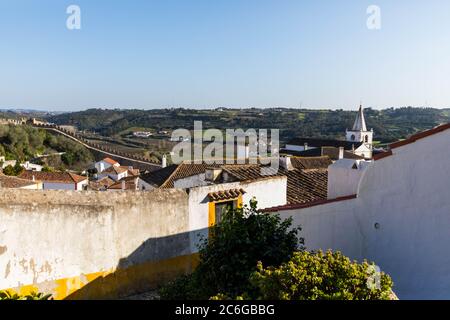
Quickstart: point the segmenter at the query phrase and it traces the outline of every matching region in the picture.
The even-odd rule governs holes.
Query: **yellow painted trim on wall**
[[[213,227],[216,223],[215,207],[216,203],[219,203],[231,201],[236,201],[237,208],[241,208],[243,203],[243,199],[242,195],[239,195],[238,198],[232,199],[221,200],[208,203],[208,224],[209,228]],[[208,232],[208,238],[212,237],[210,229]]]
[[[211,227],[215,225],[216,224],[215,211],[215,207],[216,203],[219,203],[232,201],[236,201],[236,204],[237,208],[241,208],[243,204],[243,199],[242,195],[239,195],[238,198],[222,200],[218,201],[210,202],[208,204],[208,226]]]
[[[241,193],[238,197],[237,202],[237,208],[241,208],[243,205],[243,198]]]
[[[76,277],[65,278],[34,285],[28,285],[6,290],[10,292],[22,295],[29,294],[33,292],[41,292],[45,294],[51,293],[53,299],[57,300],[114,299],[139,293],[155,289],[160,285],[172,280],[181,275],[190,273],[197,267],[199,260],[199,254],[192,254],[154,262],[149,262],[132,266],[127,268],[81,275]]]
[[[210,227],[214,226],[216,221],[215,220],[215,202],[209,202],[208,205],[208,226]]]

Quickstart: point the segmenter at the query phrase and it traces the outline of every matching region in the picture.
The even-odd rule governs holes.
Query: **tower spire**
[[[364,115],[362,104],[361,104],[355,121],[352,130],[355,131],[367,131],[367,128]]]

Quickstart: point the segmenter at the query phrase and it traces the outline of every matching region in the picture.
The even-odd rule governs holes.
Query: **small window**
[[[232,210],[234,209],[236,205],[236,201],[227,201],[225,202],[216,203],[215,206],[215,222],[216,224],[220,223],[222,218],[223,214],[230,210]]]
[[[355,137],[356,138],[354,134],[351,135],[351,140],[354,141],[355,141]]]
[[[365,137],[365,142],[368,143],[369,141],[369,137],[367,134]]]

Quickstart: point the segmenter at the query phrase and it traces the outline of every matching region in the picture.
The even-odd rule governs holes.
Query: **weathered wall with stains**
[[[149,192],[125,192],[115,193],[42,190],[3,190],[0,194],[0,289],[15,288],[19,291],[37,290],[54,294],[56,298],[112,298],[148,289],[179,273],[190,272],[196,262],[196,258],[190,250],[189,237],[188,197],[184,190],[156,190]]]

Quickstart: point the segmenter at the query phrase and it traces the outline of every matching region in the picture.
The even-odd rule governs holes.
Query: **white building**
[[[114,180],[114,181],[118,181],[128,177],[137,176],[139,176],[139,170],[132,167],[122,166],[111,166],[97,175],[99,180],[108,177]]]
[[[375,261],[380,268],[391,276],[394,282],[394,290],[400,299],[450,299],[450,254],[447,250],[450,239],[450,123],[413,136],[409,139],[392,144],[389,152],[375,156],[374,160],[363,171],[354,195],[314,202],[304,205],[287,206],[270,210],[280,213],[282,217],[293,217],[295,225],[302,225],[302,233],[307,249],[328,249],[339,250],[353,259]],[[351,193],[344,184],[344,192],[330,185],[330,189],[337,195]]]
[[[373,128],[369,132],[367,129],[366,123],[362,106],[360,106],[357,117],[355,120],[352,130],[346,130],[346,140],[349,142],[356,142],[363,143],[355,150],[355,154],[363,156],[368,159],[372,158],[373,142]]]
[[[107,188],[107,191],[138,191],[139,182],[139,177],[137,176],[129,176],[131,177],[124,178],[119,181],[118,181],[111,185]]]
[[[144,131],[136,131],[138,132],[133,132],[133,136],[137,137],[146,138],[147,138],[153,135],[152,132]]]
[[[372,159],[373,143],[373,130],[369,131],[367,129],[362,106],[360,106],[358,113],[353,126],[352,130],[346,130],[346,140],[332,140],[324,139],[302,138],[295,138],[287,143],[284,149],[280,150],[280,153],[302,156],[310,156],[308,153],[315,148],[319,153],[314,155],[322,155],[320,150],[327,147],[340,148],[344,148],[346,154],[350,152],[355,155],[363,157],[366,159]],[[347,155],[344,157],[349,158],[349,156]]]
[[[94,165],[97,170],[98,173],[100,173],[109,168],[113,166],[115,167],[119,167],[120,165],[118,162],[110,158],[104,158],[104,159],[95,163],[95,165]]]
[[[341,159],[328,166],[328,178],[327,199],[333,199],[356,194],[361,179],[365,171],[368,167],[371,161],[351,159]]]
[[[31,163],[28,161],[27,161],[24,163],[20,165],[26,170],[29,171],[42,171],[43,167],[43,166]]]
[[[88,178],[86,177],[67,172],[45,172],[27,171],[23,171],[19,176],[19,178],[28,180],[32,181],[41,182],[43,186],[43,190],[75,190],[77,191],[86,190],[88,185]]]
[[[217,164],[211,165],[204,163],[185,163],[174,165],[142,175],[139,181],[139,190],[151,190],[157,188],[175,188],[187,190],[189,197],[189,216],[191,249],[195,249],[199,239],[198,235],[206,236],[209,227],[220,221],[223,211],[229,208],[236,208],[249,202],[253,198],[257,199],[259,209],[281,206],[288,204],[305,203],[318,200],[326,200],[327,194],[327,168],[332,161],[327,157],[306,158],[284,158],[279,169],[266,167],[256,164],[235,164],[223,165]],[[272,171],[262,170],[267,169]]]

